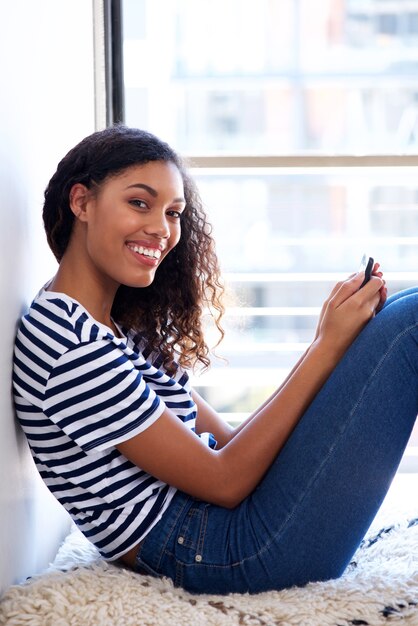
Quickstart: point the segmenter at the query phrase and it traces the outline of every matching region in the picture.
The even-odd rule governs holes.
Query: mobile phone
[[[365,270],[365,277],[360,287],[361,288],[370,280],[374,263],[374,259],[371,257],[369,257],[365,254],[364,254],[361,261],[360,266],[358,272]]]

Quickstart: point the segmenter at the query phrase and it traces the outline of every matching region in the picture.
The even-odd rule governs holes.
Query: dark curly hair
[[[220,323],[224,310],[221,300],[223,293],[218,262],[215,251],[211,230],[196,187],[180,158],[169,145],[150,133],[141,130],[120,125],[116,125],[88,136],[72,149],[60,162],[45,191],[43,217],[48,243],[58,262],[62,259],[70,239],[74,221],[74,215],[69,206],[69,193],[74,184],[81,183],[94,193],[108,178],[121,173],[129,167],[153,161],[173,162],[183,178],[186,207],[182,216],[180,241],[158,268],[153,282],[149,287],[137,288],[121,285],[116,294],[112,309],[112,318],[125,327],[139,332],[145,337],[149,349],[159,351],[163,359],[163,364],[170,372],[175,370],[174,359],[184,367],[191,367],[199,363],[205,367],[209,365],[209,350],[204,338],[202,327],[202,309],[207,306],[223,339],[224,333]]]

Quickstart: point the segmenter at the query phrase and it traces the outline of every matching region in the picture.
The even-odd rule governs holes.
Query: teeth
[[[159,259],[161,256],[161,252],[159,249],[147,248],[146,248],[142,246],[130,245],[132,246],[129,246],[132,250],[139,254],[153,258]]]

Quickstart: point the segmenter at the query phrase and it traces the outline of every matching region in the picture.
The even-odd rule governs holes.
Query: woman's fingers
[[[358,292],[363,281],[366,272],[362,271],[350,276],[347,280],[342,282],[331,299],[330,300],[336,308],[339,306],[349,298]],[[367,284],[361,289],[364,289],[369,284]]]
[[[380,265],[377,261],[374,265],[372,272],[372,275],[382,279],[383,283],[380,289],[380,296],[379,301],[376,307],[376,312],[379,312],[383,307],[387,299],[387,289],[385,280],[383,278],[383,273],[380,268]]]
[[[372,308],[373,312],[375,312],[379,305],[381,301],[382,295],[382,288],[384,287],[384,283],[383,279],[376,275],[372,275],[368,283],[358,290],[358,293],[354,295],[354,298],[359,301],[360,305],[368,307],[370,305]]]
[[[348,346],[364,325],[375,313],[381,299],[380,291],[383,284],[382,279],[376,276],[372,276],[369,282],[360,289],[361,284],[364,278],[364,272],[361,272],[341,284],[340,288],[330,300],[323,317],[320,332],[334,338],[334,342],[339,342]]]
[[[315,336],[315,340],[319,335],[324,319],[329,309],[337,310],[340,306],[361,291],[362,292],[353,302],[354,308],[360,307],[364,307],[366,317],[373,315],[382,308],[386,300],[387,292],[383,278],[383,273],[379,270],[380,266],[379,262],[374,264],[372,276],[368,283],[360,289],[364,279],[365,273],[364,271],[354,273],[348,276],[348,278],[335,284],[330,294],[323,304],[321,310]]]

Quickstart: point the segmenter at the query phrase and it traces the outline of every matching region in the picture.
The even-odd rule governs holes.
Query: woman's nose
[[[165,214],[161,215],[156,215],[154,214],[149,220],[145,226],[144,230],[148,235],[152,235],[157,236],[160,238],[168,238],[170,235],[170,231],[168,221]]]

